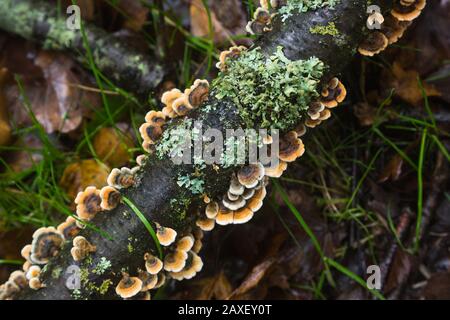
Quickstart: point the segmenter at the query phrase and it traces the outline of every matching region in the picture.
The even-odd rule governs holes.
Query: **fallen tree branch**
[[[86,47],[81,30],[71,30],[67,28],[66,21],[68,17],[65,13],[58,14],[57,6],[43,0],[1,0],[0,5],[0,29],[22,36],[26,39],[35,41],[42,45],[44,49],[55,50],[63,50],[69,52],[81,63],[88,64]],[[142,98],[148,98],[149,94],[161,83],[166,72],[164,66],[152,56],[135,50],[119,39],[92,24],[84,22],[83,26],[87,41],[96,67],[115,84],[133,93]]]
[[[236,165],[229,166],[209,165],[199,168],[194,165],[175,165],[166,153],[157,152],[148,141],[161,127],[166,132],[173,132],[195,120],[201,120],[203,127],[216,129],[225,134],[225,129],[252,128],[249,122],[256,128],[263,126],[258,117],[262,114],[266,120],[276,118],[284,133],[301,123],[313,128],[331,115],[328,108],[336,107],[346,94],[341,83],[331,77],[340,73],[364,42],[366,51],[380,51],[378,46],[385,47],[385,42],[365,44],[366,30],[366,0],[340,0],[331,8],[325,4],[301,13],[295,10],[285,17],[278,15],[272,20],[265,10],[257,11],[249,29],[267,31],[256,42],[255,46],[228,64],[224,58],[220,67],[228,67],[213,84],[209,98],[197,108],[188,112],[185,118],[175,117],[177,113],[184,114],[193,92],[206,83],[200,81],[184,95],[180,92],[169,93],[181,98],[182,105],[163,97],[164,115],[149,113],[146,126],[142,132],[145,145],[152,153],[139,161],[140,167],[124,180],[134,182],[127,188],[120,189],[120,196],[133,206],[121,203],[113,209],[100,212],[88,221],[102,232],[89,228],[80,231],[79,235],[88,240],[95,248],[89,246],[89,254],[75,261],[78,254],[72,250],[81,248],[67,239],[54,251],[55,246],[46,242],[41,246],[34,242],[47,231],[41,229],[34,237],[32,250],[23,254],[29,260],[26,269],[37,260],[35,255],[48,256],[49,252],[57,256],[43,262],[43,271],[36,277],[30,276],[36,289],[25,288],[10,295],[17,299],[116,299],[121,297],[148,298],[148,291],[142,287],[142,281],[134,277],[140,268],[154,271],[153,266],[145,265],[144,256],[149,252],[155,257],[160,256],[158,243],[152,239],[152,227],[156,229],[158,238],[164,246],[164,269],[157,273],[158,283],[168,277],[176,278],[196,264],[198,268],[190,276],[201,270],[201,263],[194,259],[201,247],[201,233],[196,230],[195,224],[206,230],[231,214],[231,224],[239,211],[223,209],[222,196],[234,186],[230,184],[231,174],[240,168]],[[276,114],[276,110],[261,106],[257,115],[253,114],[253,106],[245,105],[245,97],[239,97],[239,91],[233,91],[223,94],[222,81],[234,82],[226,78],[238,70],[234,69],[250,57],[258,56],[258,52],[290,67],[298,66],[297,61],[303,67],[314,57],[323,63],[324,69],[319,79],[326,89],[316,96],[319,102],[307,101],[314,107],[302,106],[295,124]],[[294,160],[304,152],[303,144],[297,137],[299,133],[291,131],[287,134],[291,139],[284,149],[285,153],[295,153],[293,157],[280,158],[282,164]],[[97,191],[87,190],[77,198],[79,219],[95,208],[91,201],[98,199]],[[81,289],[73,291],[66,285],[71,275],[66,272],[74,264],[81,269]],[[179,182],[186,175],[202,178],[202,190],[198,193]],[[331,21],[339,36],[310,32],[313,27],[330,25]],[[216,203],[221,202],[220,209],[205,212],[208,218],[202,218],[197,209],[205,210],[205,203]],[[239,180],[236,187],[256,192],[265,191],[265,185],[258,185],[256,190]],[[183,264],[180,272],[168,269],[168,265],[176,264],[180,259]],[[142,290],[141,294],[124,295],[122,289],[132,290],[136,287]],[[163,135],[156,143],[156,149],[169,141],[170,137]],[[183,237],[191,238],[198,245],[182,243]],[[115,186],[118,172],[113,171],[113,177],[109,184]],[[163,126],[155,124],[160,120],[164,123],[166,117],[173,118]],[[263,93],[250,91],[244,93],[249,96]],[[292,70],[284,70],[287,80]],[[313,112],[318,102],[321,112]],[[266,170],[262,174],[278,176]],[[186,250],[190,255],[179,259]],[[252,208],[250,218],[257,209]],[[255,72],[253,79],[260,77]],[[263,195],[257,200],[262,203]],[[177,243],[172,231],[176,232]],[[257,196],[251,196],[249,203]],[[53,231],[47,232],[56,237]]]

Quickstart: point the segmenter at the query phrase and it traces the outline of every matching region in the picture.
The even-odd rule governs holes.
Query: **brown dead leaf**
[[[7,74],[7,69],[3,68],[0,68],[0,146],[6,145],[10,142],[11,138],[11,127],[9,121],[8,113],[7,109],[6,100],[4,89],[4,84]]]
[[[223,300],[229,297],[232,291],[232,287],[230,283],[222,269],[218,274],[212,277],[207,278],[200,280],[198,284],[202,287],[200,294],[195,299],[202,300],[210,300],[212,299]]]
[[[357,104],[356,104],[353,109],[354,110],[354,114],[358,119],[361,126],[371,126],[374,122],[377,113],[377,109],[371,106],[369,103],[362,102]]]
[[[21,172],[30,168],[35,164],[36,164],[43,160],[43,155],[39,150],[43,148],[43,145],[41,141],[36,135],[30,133],[23,136],[12,145],[18,150],[7,152],[5,158],[12,171],[17,172]]]
[[[118,132],[119,129],[111,128],[109,127],[100,129],[93,139],[93,146],[96,153],[100,160],[101,160],[107,164],[111,167],[120,167],[127,163],[132,156],[128,150],[134,146],[133,140],[130,135],[126,132],[125,134]]]
[[[268,271],[272,266],[276,260],[274,257],[273,257],[255,266],[247,276],[238,288],[231,294],[230,299],[235,299],[240,296],[246,293],[257,286],[264,277]]]
[[[226,1],[214,0],[211,4],[211,10],[210,12],[211,22],[214,34],[214,41],[217,43],[223,43],[230,39],[230,35],[245,34],[246,16],[239,1],[235,0]],[[210,35],[208,14],[201,0],[192,0],[190,5],[191,27],[191,33],[195,36],[202,37],[206,37]]]
[[[397,181],[401,174],[402,173],[403,159],[399,154],[397,154],[393,156],[389,162],[384,168],[381,173],[379,177],[378,182],[384,182],[390,179],[393,181]]]
[[[409,103],[415,106],[419,106],[423,98],[422,93],[420,88],[418,82],[419,75],[417,71],[413,70],[404,70],[400,64],[397,60],[393,65],[392,70],[392,74],[393,76],[389,84],[394,88],[396,93],[400,98]],[[428,97],[435,96],[439,96],[442,94],[436,90],[434,86],[427,83],[423,81],[423,85],[425,93]]]
[[[100,188],[106,185],[106,181],[110,171],[108,167],[92,159],[88,160],[84,160],[71,164],[65,168],[63,175],[60,181],[61,186],[72,200],[76,197],[77,193],[89,186],[93,186]]]
[[[126,14],[126,19],[124,25],[124,27],[133,31],[137,32],[141,30],[145,24],[149,12],[148,8],[143,5],[141,1],[137,0],[119,0],[119,6]]]
[[[71,132],[78,128],[82,122],[84,116],[89,110],[98,106],[100,102],[98,94],[91,91],[84,90],[79,87],[81,83],[78,75],[72,70],[75,66],[73,60],[60,53],[52,53],[41,51],[34,62],[42,69],[43,74],[43,78],[39,77],[27,78],[23,80],[24,89],[24,93],[30,102],[32,110],[36,118],[48,133],[58,132],[67,133]],[[12,121],[20,127],[32,125],[32,122],[28,110],[24,106],[23,98],[17,86],[10,86],[7,91],[7,99]]]
[[[408,277],[410,273],[412,267],[413,259],[410,255],[401,249],[398,249],[394,257],[389,271],[384,290],[387,293],[391,292],[391,291],[396,288],[401,284],[405,282]]]
[[[423,294],[426,299],[430,299],[449,300],[450,298],[450,272],[443,272],[437,273],[432,275],[423,291]]]

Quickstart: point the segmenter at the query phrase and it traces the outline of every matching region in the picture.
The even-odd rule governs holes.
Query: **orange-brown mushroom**
[[[136,295],[141,291],[143,283],[142,282],[138,277],[130,277],[128,273],[123,272],[122,274],[122,278],[118,285],[116,287],[116,292],[122,299],[130,298]]]
[[[388,39],[382,32],[378,31],[373,31],[368,35],[358,47],[358,51],[361,55],[366,56],[373,56],[385,50],[389,43]]]
[[[286,162],[293,162],[298,158],[302,156],[305,150],[302,140],[298,138],[298,134],[294,131],[290,131],[282,138],[280,142],[279,153],[279,160]]]
[[[206,80],[196,79],[194,83],[190,88],[185,90],[186,102],[189,108],[193,109],[197,108],[202,105],[205,101],[207,101],[209,94],[209,82]]]
[[[394,3],[393,9],[391,10],[391,14],[400,21],[411,21],[415,19],[420,15],[426,4],[426,0],[412,0],[414,1],[406,0],[395,0]]]
[[[110,186],[105,186],[100,190],[101,203],[100,205],[103,210],[111,210],[115,208],[120,203],[121,199],[121,195],[119,191],[118,191],[114,188]]]
[[[83,191],[79,192],[75,200],[77,216],[81,219],[87,221],[91,220],[96,214],[102,210],[100,205],[101,203],[100,191],[96,187],[90,186]]]

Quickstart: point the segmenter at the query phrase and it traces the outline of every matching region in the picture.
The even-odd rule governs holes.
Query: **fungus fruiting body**
[[[96,251],[96,246],[92,245],[87,239],[81,236],[78,236],[74,238],[72,242],[73,246],[70,251],[73,259],[76,261],[80,261],[87,257],[89,254]]]
[[[74,237],[80,232],[80,228],[76,225],[77,220],[73,217],[69,216],[65,221],[57,226],[57,231],[64,236],[64,239],[70,239]]]
[[[156,257],[149,253],[147,253],[144,255],[145,265],[146,271],[154,275],[158,274],[162,269],[163,267],[163,262],[157,257]]]
[[[53,227],[44,228],[37,229],[33,235],[33,240],[31,246],[30,260],[36,264],[46,264],[50,259],[58,254],[61,248],[64,241],[63,236]]]
[[[122,273],[122,278],[117,286],[115,290],[118,296],[119,295],[122,299],[130,298],[138,294],[142,289],[143,284],[142,280],[137,277],[131,277],[126,273]]]
[[[96,189],[97,188],[90,186],[92,187],[87,187],[83,192],[79,192],[75,200],[75,204],[77,205],[76,210],[77,216],[81,219],[87,221],[93,219],[98,212],[101,211],[101,203],[100,190]]]
[[[164,227],[156,223],[157,227],[157,232],[156,234],[159,241],[161,245],[166,246],[168,246],[174,242],[176,238],[177,234],[177,233],[174,229],[166,227]]]
[[[120,169],[114,168],[109,175],[107,179],[107,181],[108,185],[117,189],[127,188],[132,186],[135,182],[135,174],[137,169],[131,169],[124,167]]]
[[[118,191],[114,188],[110,186],[106,186],[101,189],[100,193],[101,203],[100,205],[103,210],[111,210],[113,209],[120,203],[121,199],[121,195],[119,191]]]

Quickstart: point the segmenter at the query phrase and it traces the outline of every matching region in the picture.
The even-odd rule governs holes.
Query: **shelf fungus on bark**
[[[77,221],[74,217],[70,216],[66,218],[66,220],[57,226],[57,231],[63,235],[65,240],[71,239],[78,235],[78,234],[81,230],[77,225]]]
[[[358,52],[362,55],[367,56],[373,56],[381,52],[386,49],[389,43],[388,39],[382,32],[378,31],[372,31],[367,37],[359,46],[358,48]]]
[[[130,277],[128,273],[123,272],[122,274],[122,278],[116,287],[115,291],[117,295],[124,299],[130,298],[135,296],[141,291],[143,284],[141,280],[137,277]]]
[[[155,256],[150,253],[146,253],[144,256],[145,264],[146,271],[150,273],[155,275],[159,273],[163,268],[163,263],[159,258]]]
[[[187,254],[188,257],[185,262],[185,266],[179,271],[175,272],[176,271],[170,272],[169,271],[169,275],[174,279],[180,281],[185,279],[189,279],[193,278],[196,274],[202,270],[203,266],[203,262],[201,258],[194,252],[190,250]]]
[[[203,231],[211,231],[214,229],[215,225],[215,221],[216,220],[205,217],[199,217],[196,221],[196,226],[198,227]]]
[[[31,246],[30,260],[34,264],[40,264],[40,265],[48,263],[49,260],[54,257],[58,254],[64,242],[64,238],[62,234],[57,231],[54,227],[42,227],[35,231],[33,235],[33,240]]]
[[[272,30],[272,16],[270,12],[266,9],[260,7],[259,6],[254,13],[253,20],[249,22],[248,23],[246,27],[246,31],[251,34],[256,35],[260,35],[264,33]]]
[[[30,267],[26,274],[26,278],[29,280],[33,278],[36,278],[40,276],[41,271],[41,267],[37,265],[34,265]]]
[[[112,170],[107,179],[107,181],[108,185],[117,189],[128,188],[134,185],[136,181],[136,172],[139,168],[140,167],[136,167],[132,169],[127,168],[127,167],[120,168],[122,169],[115,168]]]
[[[73,246],[70,251],[73,259],[75,260],[73,261],[80,261],[87,257],[90,253],[96,252],[96,246],[91,244],[87,239],[82,236],[78,236],[74,238],[72,242]]]
[[[386,17],[386,18],[384,22],[381,26],[381,30],[380,31],[387,37],[389,45],[395,43],[401,38],[408,27],[411,23],[410,21],[400,21],[391,14]]]
[[[156,285],[158,281],[158,276],[154,274],[152,274],[146,271],[139,269],[138,270],[138,277],[142,282],[142,286],[141,291],[144,292],[145,292],[154,288],[155,288]]]
[[[321,102],[324,106],[328,108],[332,108],[336,107],[345,100],[347,93],[346,88],[338,78],[334,77],[328,82],[327,86],[322,89],[321,96]],[[318,111],[321,112],[322,110]],[[312,119],[315,120],[317,119]]]
[[[395,0],[393,9],[391,10],[391,14],[400,21],[411,21],[415,19],[419,16],[426,5],[426,0]]]
[[[221,72],[225,72],[227,69],[227,60],[230,59],[235,59],[240,56],[241,52],[246,50],[248,49],[244,46],[233,46],[226,50],[221,52],[219,58],[219,62],[217,62],[216,66]]]
[[[157,230],[156,234],[159,241],[161,245],[166,246],[168,246],[172,244],[175,240],[177,235],[177,232],[173,229],[168,227],[164,227],[157,223],[155,223],[157,228]]]
[[[188,234],[177,241],[176,246],[176,250],[186,251],[184,252],[186,252],[191,250],[194,244],[195,240],[193,235],[192,234]]]
[[[298,136],[297,131],[290,131],[281,139],[279,149],[279,156],[278,156],[281,161],[288,162],[292,162],[303,155],[305,151],[304,145],[302,141]]]
[[[325,105],[319,101],[314,101],[309,105],[307,113],[310,119],[315,120],[319,119],[320,115],[320,111],[321,112],[325,109]]]
[[[183,94],[180,90],[175,88],[171,90],[164,93],[161,98],[161,102],[166,106],[161,110],[166,117],[173,118],[177,117],[177,115],[173,108],[173,103],[174,103],[176,99],[180,98]]]
[[[143,140],[143,147],[148,153],[149,151],[147,146],[146,148],[146,146],[155,144],[158,139],[162,136],[163,130],[161,126],[148,123],[145,123],[140,126],[139,131],[141,136]]]
[[[167,254],[164,258],[164,270],[170,272],[176,272],[181,271],[184,267],[186,263],[188,256],[187,252],[182,250],[174,250],[174,251]]]
[[[79,192],[75,200],[77,217],[84,221],[89,221],[93,219],[97,213],[102,210],[100,205],[101,203],[100,191],[96,187],[90,186],[83,191]]]
[[[121,196],[120,192],[113,187],[109,186],[105,186],[100,190],[101,203],[100,205],[103,210],[111,210],[115,208],[119,204],[121,200]]]
[[[198,79],[194,81],[194,83],[190,88],[185,90],[184,95],[185,95],[187,100],[187,104],[190,109],[195,109],[197,108],[207,101],[209,96],[209,82],[206,80]]]
[[[269,177],[277,178],[281,177],[284,172],[287,168],[287,162],[279,160],[278,163],[279,164],[265,166],[265,175]]]
[[[243,167],[239,170],[237,174],[237,178],[240,184],[247,188],[252,188],[258,185],[259,181],[261,181],[264,176],[264,171],[265,173],[264,166],[260,163],[256,163],[258,164],[253,164],[247,165]]]
[[[150,111],[146,114],[145,119],[146,123],[148,123],[155,126],[163,126],[166,122],[166,117],[163,112],[159,111],[155,111],[153,110],[151,111]]]

